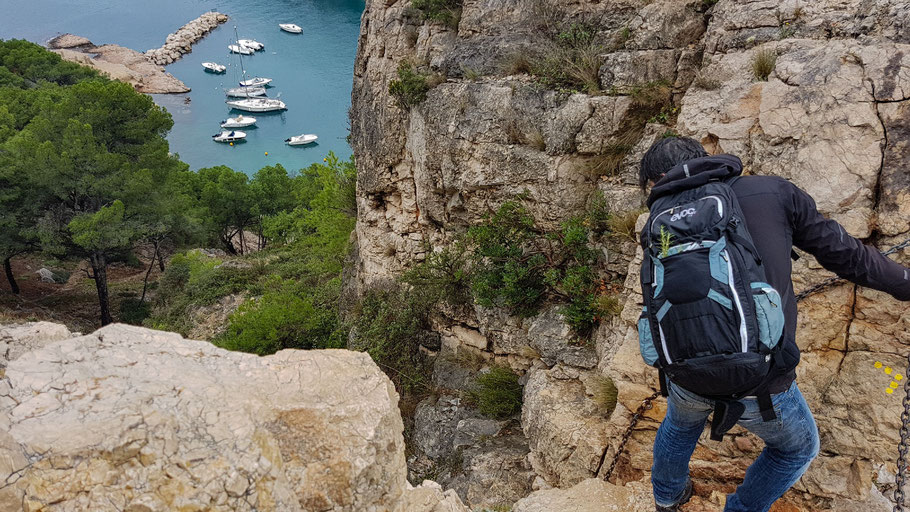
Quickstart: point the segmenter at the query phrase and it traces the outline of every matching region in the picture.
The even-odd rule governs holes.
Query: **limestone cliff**
[[[583,209],[595,191],[601,191],[616,212],[640,207],[643,199],[636,187],[637,158],[656,137],[668,130],[700,139],[710,151],[740,155],[750,173],[783,176],[814,195],[822,212],[841,222],[852,233],[884,249],[910,235],[908,126],[910,110],[910,5],[897,0],[718,0],[608,0],[604,1],[464,0],[457,26],[426,20],[405,0],[368,0],[363,18],[353,89],[352,142],[358,165],[357,260],[353,282],[362,289],[393,277],[424,257],[428,246],[439,247],[507,199],[521,192],[538,222],[551,226]],[[626,277],[626,306],[620,318],[601,326],[588,346],[574,346],[553,309],[524,321],[484,307],[441,315],[436,321],[444,352],[470,351],[508,362],[526,378],[521,425],[536,486],[568,488],[596,474],[604,451],[609,462],[633,411],[655,387],[655,373],[640,361],[634,323],[640,309],[635,244],[617,245],[605,263]],[[818,419],[823,453],[786,499],[803,510],[888,510],[883,494],[893,489],[901,393],[886,394],[891,378],[872,364],[903,368],[909,343],[910,308],[878,292],[842,284],[801,302],[798,342],[803,351],[798,381]],[[512,65],[516,56],[535,51],[543,25],[551,19],[595,25],[603,48],[597,88],[592,94],[554,90]],[[738,431],[724,443],[701,442],[692,463],[700,497],[731,490],[762,443]],[[650,447],[663,407],[660,400],[635,433],[613,479],[619,484],[648,477]],[[388,92],[402,61],[440,77],[423,102],[403,109]],[[673,106],[645,119],[638,113],[636,92],[655,82],[669,88]],[[593,401],[596,379],[606,375],[617,381],[620,406],[606,418]],[[795,263],[794,289],[798,292],[828,276],[809,256]],[[589,162],[622,145],[622,163],[612,176],[591,175]],[[910,263],[907,250],[894,257]]]

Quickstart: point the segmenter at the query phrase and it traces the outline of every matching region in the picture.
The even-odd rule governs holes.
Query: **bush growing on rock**
[[[428,82],[428,77],[417,70],[414,65],[408,62],[402,62],[399,66],[397,72],[399,78],[390,82],[389,87],[389,91],[401,108],[406,110],[423,102],[426,98],[427,93],[431,88]]]
[[[496,419],[503,419],[513,416],[521,411],[522,399],[522,386],[518,383],[519,376],[506,367],[494,366],[487,372],[483,372],[475,379],[476,389],[469,393],[470,399],[476,403],[479,411],[483,414]]]
[[[513,314],[525,317],[535,315],[545,300],[552,299],[565,303],[562,312],[567,322],[580,336],[587,337],[600,320],[615,314],[616,305],[609,299],[612,295],[603,277],[597,274],[598,256],[593,247],[594,228],[610,221],[587,216],[574,217],[564,221],[558,230],[548,232],[538,228],[532,216],[518,201],[508,201],[481,223],[469,229],[468,238],[473,247],[472,270],[472,288],[477,304],[489,307],[496,306],[508,308]]]
[[[764,49],[756,52],[752,59],[752,69],[755,79],[759,81],[767,81],[769,76],[773,72],[776,65],[777,53],[773,50]]]
[[[594,95],[601,90],[599,73],[603,60],[601,56],[608,49],[598,41],[596,26],[580,23],[572,23],[542,42],[531,59],[530,73],[538,76],[545,86],[555,88],[582,91]]]
[[[411,6],[421,12],[423,18],[439,22],[451,28],[457,28],[460,19],[463,0],[412,0]]]
[[[358,306],[352,328],[349,348],[366,351],[391,379],[402,393],[415,394],[423,393],[430,387],[426,377],[432,372],[420,351],[420,335],[429,327],[428,314],[432,304],[418,289],[410,290],[396,282],[387,286],[373,288],[365,293]]]

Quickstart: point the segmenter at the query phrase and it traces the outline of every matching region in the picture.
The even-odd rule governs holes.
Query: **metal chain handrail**
[[[897,475],[896,473],[896,488],[894,492],[894,496],[895,504],[893,508],[893,512],[904,512],[905,495],[904,490],[907,455],[910,450],[910,379],[906,379],[904,386],[903,409],[901,417],[900,440],[898,446]],[[910,358],[908,358],[908,374],[910,374]]]
[[[624,450],[626,445],[631,436],[636,425],[645,412],[653,407],[653,402],[660,394],[659,390],[643,400],[641,404],[633,415],[630,424],[624,433],[611,463],[604,475],[603,480],[608,481]],[[604,462],[607,452],[606,448],[594,475],[599,474]]]

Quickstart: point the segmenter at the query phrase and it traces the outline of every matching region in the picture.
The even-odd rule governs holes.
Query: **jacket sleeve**
[[[840,224],[823,216],[818,212],[815,202],[810,195],[789,182],[783,181],[787,190],[783,191],[782,197],[789,214],[793,236],[793,242],[795,246],[813,255],[823,267],[843,278],[863,286],[886,292],[898,299],[905,301],[910,300],[910,270],[882,255],[880,251],[871,246],[867,246],[857,239],[849,235]]]

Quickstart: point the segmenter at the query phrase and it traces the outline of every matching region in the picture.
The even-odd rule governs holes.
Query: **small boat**
[[[223,131],[220,133],[212,136],[213,140],[217,142],[235,142],[244,140],[246,137],[246,133],[241,131],[235,131]]]
[[[247,99],[228,101],[225,103],[235,109],[253,112],[267,112],[287,109],[285,103],[277,99],[263,98],[245,98]]]
[[[224,73],[226,70],[226,66],[217,63],[211,62],[203,62],[202,65],[205,69],[207,71],[214,73]]]
[[[266,92],[265,88],[261,87],[238,87],[225,90],[226,96],[231,97],[253,97],[264,96]]]
[[[317,135],[313,134],[301,134],[303,135],[293,136],[284,141],[289,145],[304,145],[314,143],[318,139]]]
[[[252,117],[245,117],[241,114],[234,118],[229,118],[223,121],[220,126],[223,128],[242,128],[254,125],[256,122],[256,118]]]
[[[298,34],[303,32],[302,28],[295,24],[291,23],[284,23],[279,25],[280,29],[287,32]]]
[[[265,45],[257,41],[250,39],[239,39],[238,42],[240,45],[256,51],[263,50]]]
[[[240,54],[245,55],[252,55],[254,52],[254,50],[244,46],[237,44],[232,44],[227,47],[231,52]]]
[[[251,87],[264,87],[272,82],[272,78],[255,77],[250,79],[241,81],[238,83],[242,86]]]

